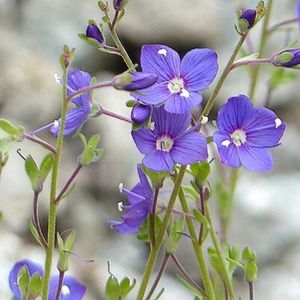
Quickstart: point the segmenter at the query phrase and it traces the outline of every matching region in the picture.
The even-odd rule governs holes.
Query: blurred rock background
[[[64,43],[76,48],[75,67],[91,72],[99,80],[106,80],[127,69],[120,58],[100,53],[83,43],[77,34],[84,31],[89,18],[100,20],[101,16],[95,0],[80,1],[52,0],[0,0],[0,116],[23,126],[30,131],[54,120],[59,115],[60,89],[53,78],[54,73],[60,73],[58,58]],[[254,174],[243,170],[240,174],[240,182],[237,189],[235,208],[229,241],[244,246],[248,245],[257,252],[260,271],[256,286],[256,299],[289,300],[300,299],[300,217],[299,187],[300,177],[299,138],[300,102],[299,78],[294,82],[281,87],[273,93],[270,105],[287,124],[287,129],[282,146],[274,150],[275,169],[269,174]],[[78,242],[74,252],[79,256],[72,259],[72,273],[89,286],[87,300],[104,299],[103,290],[107,276],[107,260],[111,262],[112,271],[117,275],[140,278],[145,264],[147,249],[132,236],[122,236],[112,231],[107,224],[106,220],[119,218],[117,204],[122,198],[118,189],[119,182],[123,182],[130,187],[137,183],[136,164],[142,158],[130,137],[130,126],[104,116],[89,121],[84,128],[84,133],[89,136],[99,131],[107,154],[99,163],[82,170],[77,180],[76,189],[61,206],[58,217],[58,227],[60,231],[75,228],[78,233]],[[154,0],[131,0],[126,8],[127,13],[119,29],[120,36],[134,61],[139,62],[140,46],[145,43],[166,43],[183,54],[194,47],[211,47],[218,52],[221,71],[238,37],[234,30],[236,7],[256,6],[257,1],[211,0]],[[43,263],[43,253],[36,245],[28,232],[26,223],[31,214],[32,196],[29,183],[25,175],[23,162],[16,152],[17,147],[11,152],[9,162],[2,175],[0,185],[0,209],[4,214],[4,220],[0,225],[0,299],[11,299],[7,279],[10,268],[18,259],[29,258]],[[218,99],[218,105],[224,103],[229,96],[247,92],[249,83],[246,68],[241,68],[232,72]],[[105,107],[126,115],[131,113],[124,103],[130,98],[129,94],[108,89],[94,92],[95,100]],[[61,173],[61,186],[76,167],[76,159],[82,149],[78,139],[67,138]],[[174,267],[170,267],[169,272],[160,285],[167,288],[161,299],[193,299],[176,281]],[[267,51],[268,55],[285,47],[288,40],[299,39],[298,27],[290,25],[287,31],[277,32],[270,38]],[[295,16],[295,0],[275,1],[271,24]],[[255,99],[256,103],[263,103],[266,98],[270,67],[264,67],[262,71]],[[183,240],[186,246],[180,248],[179,257],[197,280],[197,273],[190,252],[188,240]],[[32,154],[38,161],[46,152],[27,142],[18,145],[24,155]],[[40,200],[42,221],[45,229],[48,190],[46,188]],[[259,39],[260,24],[251,32],[251,39],[247,45],[256,51]],[[237,273],[237,281],[240,296],[247,300],[247,285]],[[54,143],[54,138],[45,132],[42,137]],[[90,258],[95,263],[87,263]]]

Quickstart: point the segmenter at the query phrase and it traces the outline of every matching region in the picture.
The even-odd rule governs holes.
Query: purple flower
[[[133,122],[140,125],[144,123],[149,118],[151,111],[151,106],[147,105],[142,105],[144,104],[137,103],[132,109],[131,114],[131,118]]]
[[[15,264],[11,270],[9,276],[9,282],[10,288],[14,295],[16,299],[21,300],[21,293],[18,284],[18,274],[21,269],[26,267],[28,270],[29,274],[31,277],[35,274],[40,274],[38,275],[43,276],[43,269],[41,265],[35,263],[30,260],[26,259],[25,259],[15,263]]]
[[[104,38],[102,33],[98,27],[98,26],[92,23],[88,25],[86,29],[86,37],[91,38],[99,42],[99,44],[103,44],[104,42]]]
[[[152,73],[138,72],[125,72],[121,74],[120,74],[115,77],[114,76],[113,82],[112,84],[114,88],[121,90],[132,91],[144,89],[149,87],[156,83],[157,79],[157,75]]]
[[[124,9],[125,5],[127,4],[129,0],[113,0],[113,5],[115,10],[119,11],[123,9]]]
[[[27,268],[31,277],[37,273],[42,277],[44,273],[41,265],[37,264],[30,260],[25,259],[20,261],[15,264],[10,272],[9,277],[9,284],[12,291],[14,295],[17,300],[21,300],[21,293],[17,281],[19,272],[23,266]],[[71,276],[65,276],[64,279],[60,300],[79,300],[83,299],[83,297],[86,291],[86,287]],[[50,282],[49,295],[48,300],[55,300],[55,297],[58,284],[59,277],[55,275],[50,278]]]
[[[141,52],[141,65],[143,72],[158,74],[157,83],[151,87],[143,90],[140,95],[133,95],[146,104],[155,105],[164,105],[165,110],[172,113],[183,114],[202,102],[202,97],[198,92],[207,88],[214,78],[218,70],[217,57],[216,53],[210,49],[193,49],[186,54],[181,61],[177,52],[167,46],[157,44],[155,45],[143,45]]]
[[[60,300],[79,300],[83,299],[84,296],[86,291],[86,286],[81,283],[71,276],[65,275],[64,277],[63,284],[60,296]],[[53,275],[50,280],[49,293],[49,300],[54,300],[55,298],[59,280],[59,276],[57,275]]]
[[[125,210],[125,212],[122,217],[122,221],[111,221],[109,222],[115,230],[121,233],[132,233],[137,231],[142,223],[144,222],[150,212],[151,212],[153,199],[153,193],[150,185],[147,178],[142,169],[140,164],[136,167],[139,175],[140,181],[131,191],[125,188],[121,189],[123,190],[127,197],[128,203],[127,205],[122,205],[121,208]]]
[[[272,167],[273,163],[271,154],[267,148],[277,147],[285,129],[285,125],[277,116],[274,112],[269,109],[262,107],[258,108],[254,108],[248,97],[244,95],[239,96],[230,98],[227,103],[222,106],[218,113],[217,124],[218,129],[213,135],[213,137],[218,149],[222,163],[230,166],[236,168],[242,165],[251,171],[260,172],[269,171]]]
[[[72,99],[71,101],[75,106],[75,108],[72,108],[67,112],[64,133],[64,137],[73,133],[83,125],[87,119],[91,110],[91,97],[89,91]],[[67,95],[69,96],[82,88],[89,86],[92,78],[89,73],[75,69],[68,72],[67,85]],[[51,123],[33,131],[32,134],[36,134],[46,129],[50,128],[50,131],[56,136],[58,136],[60,125],[60,118]],[[60,82],[62,80],[58,79]]]
[[[290,67],[290,68],[299,66],[300,64],[300,48],[295,48],[293,49],[288,49],[280,52],[280,53],[273,55],[273,57],[271,59],[271,63],[276,66],[283,67]]]
[[[184,114],[173,114],[165,111],[163,107],[154,108],[151,118],[153,127],[149,129],[143,128],[136,131],[132,131],[132,136],[140,152],[146,155],[143,160],[143,163],[146,167],[155,171],[167,171],[171,172],[175,164],[187,165],[202,160],[206,160],[208,156],[206,139],[204,135],[196,131],[195,128],[187,129],[191,122],[191,114],[188,112]]]
[[[252,9],[247,9],[243,11],[239,19],[241,20],[245,20],[247,23],[246,30],[248,30],[252,28],[254,24],[256,17],[256,10]]]

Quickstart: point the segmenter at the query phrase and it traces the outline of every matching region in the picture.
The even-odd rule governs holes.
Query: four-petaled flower
[[[18,261],[13,267],[10,272],[9,277],[9,284],[12,291],[14,295],[17,300],[21,300],[21,294],[20,289],[18,285],[18,274],[22,268],[27,268],[27,269],[31,278],[35,273],[42,277],[44,273],[42,266],[28,259],[23,259],[25,260]],[[86,286],[81,283],[71,276],[65,274],[64,278],[60,298],[60,300],[82,300],[85,294],[86,290]],[[57,287],[58,286],[59,276],[55,275],[50,278],[50,283],[48,300],[55,300]]]
[[[164,104],[165,110],[172,113],[183,114],[190,110],[202,102],[202,97],[199,92],[200,91],[207,88],[214,78],[218,70],[217,57],[216,53],[210,49],[194,49],[188,52],[181,61],[178,53],[169,47],[164,45],[154,44],[156,45],[143,45],[141,52],[141,65],[143,72],[154,73],[158,76],[156,84],[142,91],[138,94],[132,95],[146,104],[158,106]]]
[[[270,170],[273,164],[272,157],[268,149],[279,145],[279,142],[285,130],[285,125],[277,116],[274,112],[269,109],[262,107],[258,108],[254,108],[248,97],[244,95],[230,98],[227,103],[222,106],[218,113],[217,124],[218,130],[213,134],[213,138],[217,145],[218,151],[220,155],[221,162],[232,167],[236,168],[242,165],[251,171],[262,172]]]
[[[150,129],[143,128],[136,131],[132,130],[132,136],[140,152],[146,155],[143,160],[143,163],[146,167],[155,171],[167,171],[171,172],[175,164],[186,165],[202,160],[206,160],[208,156],[206,139],[204,135],[198,132],[193,128],[187,129],[191,123],[191,114],[188,112],[184,114],[176,114],[165,111],[163,107],[154,108],[151,119],[152,124]]]
[[[152,209],[153,195],[152,189],[145,174],[144,173],[140,164],[137,166],[140,182],[134,186],[133,190],[129,190],[123,187],[122,190],[127,196],[128,204],[126,205],[121,205],[121,209],[127,211],[123,214],[121,222],[117,221],[111,221],[109,222],[112,226],[116,230],[121,233],[132,233],[137,231],[142,223],[143,223]]]

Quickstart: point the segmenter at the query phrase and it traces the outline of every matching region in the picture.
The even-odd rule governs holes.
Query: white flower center
[[[156,149],[159,150],[166,152],[169,152],[171,149],[174,143],[173,139],[167,136],[161,136],[156,142]]]
[[[61,294],[64,296],[71,294],[70,288],[66,285],[63,285],[62,287]]]
[[[169,80],[168,87],[169,91],[173,94],[176,93],[180,93],[180,96],[182,96],[186,98],[188,98],[190,95],[189,91],[184,88],[184,81],[180,78],[174,77],[170,82]]]
[[[231,135],[232,141],[235,145],[239,147],[240,146],[244,143],[246,142],[246,134],[243,130],[239,129],[235,130]]]

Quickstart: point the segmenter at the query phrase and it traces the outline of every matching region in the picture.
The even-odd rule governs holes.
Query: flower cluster
[[[22,268],[27,268],[28,272],[31,278],[34,274],[38,274],[41,278],[44,273],[42,266],[28,259],[23,259],[25,260],[18,261],[13,267],[10,272],[9,277],[9,282],[10,288],[14,295],[17,300],[21,300],[22,298],[21,292],[18,283],[18,275]],[[71,276],[64,276],[62,289],[60,297],[61,300],[80,300],[84,297],[86,290],[86,286],[81,283]],[[50,280],[50,284],[48,300],[55,300],[59,279],[59,275],[53,275]]]

